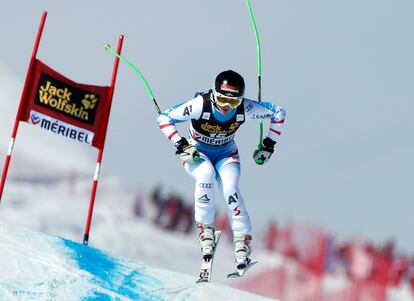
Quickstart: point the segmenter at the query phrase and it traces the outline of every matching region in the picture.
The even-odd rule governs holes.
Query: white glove
[[[269,138],[265,138],[262,143],[261,147],[254,151],[253,158],[257,164],[261,165],[267,162],[270,158],[274,151],[274,145],[277,143]]]
[[[185,162],[190,163],[196,162],[198,161],[200,157],[199,153],[195,147],[195,146],[188,143],[187,139],[183,137],[175,145],[177,149],[176,154],[178,154],[179,155],[181,160]]]

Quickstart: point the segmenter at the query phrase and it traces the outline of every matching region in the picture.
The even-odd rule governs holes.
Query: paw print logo
[[[90,110],[94,109],[98,101],[98,99],[96,95],[94,94],[85,94],[84,99],[81,101],[85,109]]]

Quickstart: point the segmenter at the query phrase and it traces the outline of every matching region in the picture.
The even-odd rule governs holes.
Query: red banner
[[[102,149],[105,138],[110,109],[109,92],[109,87],[80,84],[75,82],[60,74],[39,60],[35,60],[33,72],[30,76],[26,98],[22,100],[22,111],[20,117],[21,120],[68,138],[74,140]]]

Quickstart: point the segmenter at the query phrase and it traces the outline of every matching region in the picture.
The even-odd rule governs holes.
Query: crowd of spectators
[[[156,226],[169,231],[174,231],[184,233],[186,234],[193,233],[196,229],[194,222],[194,206],[193,202],[185,199],[179,194],[173,191],[164,192],[161,185],[157,185],[151,192],[147,200],[144,200],[141,194],[137,194],[133,207],[133,212],[135,216],[144,218],[153,222]],[[231,233],[227,214],[218,212],[215,226],[223,232]],[[226,235],[226,237],[231,237],[231,235]]]
[[[371,282],[390,287],[399,287],[404,283],[409,285],[412,293],[414,296],[414,256],[408,256],[397,251],[395,242],[391,240],[379,245],[374,244],[372,241],[360,239],[340,239],[325,231],[325,239],[321,240],[319,231],[319,239],[314,240],[322,249],[324,261],[320,263],[324,273],[329,273],[337,275],[345,275],[349,280],[359,282]],[[279,252],[295,260],[300,260],[299,256],[300,250],[303,245],[296,243],[292,233],[292,225],[288,225],[284,227],[278,226],[276,222],[270,221],[267,226],[264,239],[266,249],[270,252]],[[305,247],[310,250],[311,246],[308,245]],[[308,235],[312,236],[310,231]]]
[[[146,202],[138,195],[134,203],[134,214],[139,217],[144,217],[152,222],[157,226],[168,231],[175,231],[183,233],[191,233],[194,229],[193,208],[193,204],[187,202],[177,193],[171,191],[166,194],[162,191],[162,187],[158,184],[149,195],[149,200]]]

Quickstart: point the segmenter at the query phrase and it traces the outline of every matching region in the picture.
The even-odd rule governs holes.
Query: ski
[[[249,269],[259,261],[252,261],[249,259],[248,263],[244,265],[239,265],[236,267],[236,271],[233,272],[228,274],[227,277],[228,278],[233,278],[242,277],[248,269]]]
[[[217,247],[221,235],[221,231],[215,231],[215,244],[213,252],[213,254],[209,256],[203,256],[200,270],[199,279],[195,282],[197,283],[206,282],[210,282],[213,262],[215,251]]]

